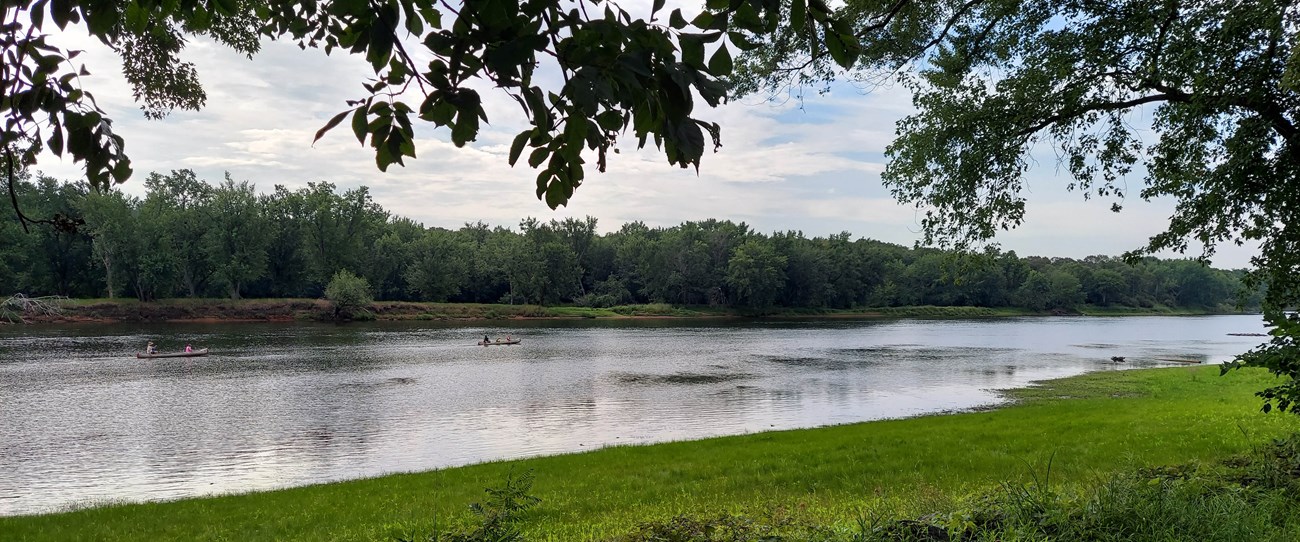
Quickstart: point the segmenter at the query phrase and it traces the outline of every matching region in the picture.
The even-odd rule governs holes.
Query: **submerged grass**
[[[531,493],[542,500],[518,519],[527,540],[613,540],[676,522],[722,534],[709,521],[732,521],[734,532],[780,525],[808,526],[797,539],[850,540],[878,518],[910,518],[968,508],[970,496],[1041,480],[1049,462],[1052,489],[1078,496],[1121,473],[1147,466],[1212,462],[1247,451],[1252,444],[1300,430],[1300,420],[1293,416],[1261,414],[1252,393],[1271,380],[1263,371],[1238,371],[1219,378],[1217,366],[1102,372],[1048,382],[1038,387],[1010,392],[1015,404],[995,410],[642,446],[616,447],[585,453],[512,461],[267,492],[162,503],[115,505],[51,515],[0,518],[0,540],[367,540],[422,539],[432,532],[469,525],[475,520],[465,505],[482,499],[484,488],[496,485],[511,472],[531,471],[536,477]]]

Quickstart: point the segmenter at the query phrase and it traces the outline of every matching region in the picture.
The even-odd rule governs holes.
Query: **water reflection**
[[[585,450],[599,447],[832,424],[972,408],[999,402],[993,390],[1086,371],[1175,364],[1181,361],[1221,362],[1263,340],[1225,334],[1263,330],[1259,317],[1044,318],[979,321],[683,322],[560,321],[491,323],[489,327],[425,323],[334,326],[310,324],[18,327],[0,328],[0,514],[24,514],[98,501],[161,499],[272,488],[469,463],[484,460]],[[136,360],[132,354],[150,339],[166,347],[189,342],[214,352],[206,358]],[[477,337],[507,333],[524,338],[522,346],[475,347]],[[1123,365],[1108,361],[1116,355],[1128,358]]]

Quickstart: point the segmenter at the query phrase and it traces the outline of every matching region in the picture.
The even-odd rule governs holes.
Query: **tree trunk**
[[[112,299],[115,297],[111,256],[106,255],[101,258],[104,266],[106,283],[108,298]]]
[[[186,264],[182,265],[183,271],[183,280],[187,289],[189,297],[193,298],[197,297],[197,290],[193,271],[187,262]]]

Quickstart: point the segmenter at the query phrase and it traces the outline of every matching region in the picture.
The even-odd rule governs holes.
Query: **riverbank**
[[[484,487],[499,487],[509,474],[533,473],[536,481],[528,493],[542,500],[519,518],[526,540],[605,540],[680,518],[748,517],[772,523],[826,526],[829,540],[847,540],[860,519],[874,517],[908,518],[960,509],[976,497],[1006,484],[1047,483],[1065,494],[1094,486],[1107,475],[1148,466],[1200,464],[1211,466],[1247,451],[1253,445],[1300,430],[1300,417],[1260,413],[1253,393],[1272,380],[1264,371],[1237,371],[1220,378],[1217,367],[1180,367],[1163,369],[1097,372],[1009,392],[1016,404],[991,411],[943,415],[643,446],[616,447],[585,453],[504,462],[259,493],[163,503],[117,505],[52,515],[0,518],[0,540],[364,540],[425,539],[430,533],[477,521],[466,505],[485,500]]]
[[[366,319],[395,321],[408,320],[484,320],[570,318],[579,319],[676,318],[981,318],[1046,315],[1116,316],[1121,315],[1192,315],[1219,314],[1223,312],[1167,308],[1099,307],[1084,306],[1074,311],[1038,312],[1015,308],[955,307],[918,306],[853,309],[776,309],[761,312],[722,307],[641,304],[601,308],[562,306],[402,302],[374,302],[360,315]],[[244,299],[240,300],[179,298],[144,302],[128,299],[72,299],[59,302],[62,310],[57,312],[21,314],[11,319],[28,323],[130,322],[198,322],[319,321],[332,319],[333,311],[328,301],[317,299]]]

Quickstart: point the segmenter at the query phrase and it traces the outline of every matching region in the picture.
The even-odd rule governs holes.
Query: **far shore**
[[[1160,307],[1082,306],[1067,310],[1036,311],[1013,307],[923,306],[839,309],[777,308],[762,310],[725,307],[673,305],[660,303],[627,305],[605,308],[566,306],[378,301],[353,317],[357,320],[401,321],[442,321],[580,319],[689,319],[758,318],[773,319],[924,318],[947,319],[1037,316],[1118,316],[1252,314],[1223,308],[1195,309]],[[143,302],[132,299],[70,299],[58,301],[62,310],[52,314],[23,314],[0,318],[0,322],[36,324],[61,323],[118,323],[122,322],[193,323],[333,321],[333,312],[329,301],[322,299],[239,299],[177,298]]]

